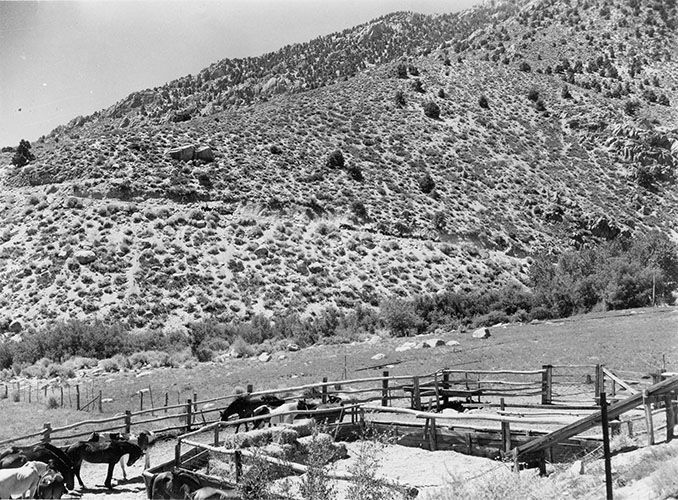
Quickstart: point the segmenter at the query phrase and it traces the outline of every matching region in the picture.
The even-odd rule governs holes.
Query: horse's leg
[[[116,462],[116,460],[112,460],[108,465],[108,470],[106,479],[104,483],[104,486],[109,489],[112,489],[112,478],[113,472]]]
[[[125,466],[125,459],[124,461],[125,456],[122,456],[119,461],[120,466],[122,471],[124,481],[125,480],[127,480],[127,478]]]
[[[80,474],[82,460],[75,464],[74,463],[73,470],[75,475],[80,485],[83,490],[87,488],[84,484]]]

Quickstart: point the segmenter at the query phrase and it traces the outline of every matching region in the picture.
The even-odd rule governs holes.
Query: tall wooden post
[[[140,401],[140,411],[143,411],[144,403],[144,394],[143,390],[141,390],[139,391]]]
[[[181,439],[179,439],[178,441],[177,439],[177,443],[175,446],[175,457],[174,459],[175,463],[175,467],[180,467],[181,465]]]
[[[668,392],[664,397],[666,417],[666,442],[670,442],[674,436],[674,432],[675,418],[673,414],[674,410],[672,402],[672,393]]]
[[[130,435],[131,431],[131,425],[132,425],[131,421],[132,417],[131,412],[130,410],[125,410],[125,420],[124,418],[125,426],[125,433]]]
[[[327,386],[328,379],[327,377],[323,377],[322,382],[323,382],[322,391],[321,389],[322,395],[322,402],[323,404],[327,403],[327,395],[328,391]]]
[[[429,428],[429,443],[430,451],[437,451],[437,438],[436,419],[431,417]]]
[[[604,391],[604,374],[602,370],[603,367],[600,363],[596,365],[594,394],[595,400],[595,404],[600,406],[600,393]]]
[[[447,372],[443,372],[442,386],[443,388],[443,407],[447,407],[449,403],[449,397],[446,392],[449,388],[449,373]]]
[[[552,365],[543,365],[542,368],[543,369],[542,376],[542,387],[541,402],[543,405],[547,405],[551,404],[552,400],[552,373],[553,369]]]
[[[191,431],[193,411],[193,406],[192,401],[191,399],[187,399],[186,406],[186,432],[190,432]]]
[[[169,393],[167,392],[165,392],[165,399],[164,404],[165,410],[164,408],[164,412],[166,415],[168,410],[167,408],[169,405]]]
[[[236,450],[234,454],[235,474],[235,482],[239,484],[242,474],[242,456],[240,451]]]
[[[648,445],[654,445],[654,430],[652,412],[651,404],[651,400],[648,395],[648,391],[644,389],[643,394],[643,400],[645,415],[646,426],[648,434],[647,441]]]
[[[214,446],[218,446],[219,445],[220,433],[220,426],[218,425],[217,424],[214,428]]]
[[[389,372],[387,371],[383,371],[382,388],[382,393],[381,406],[388,406],[389,404],[388,390],[389,384],[388,378],[389,376]]]
[[[603,440],[604,457],[605,465],[606,491],[606,500],[613,500],[613,491],[611,465],[610,440],[608,425],[608,416],[606,395],[604,391],[599,394],[600,399]]]
[[[502,420],[501,425],[502,449],[504,453],[508,452],[511,448],[511,440],[510,427],[509,422],[503,422]],[[503,397],[500,400],[500,408],[503,412],[505,409],[505,401]]]
[[[247,384],[246,389],[247,393],[250,394],[254,392],[253,385],[254,384]]]
[[[420,411],[421,409],[421,400],[420,389],[419,376],[413,376],[413,409]]]
[[[60,407],[62,407],[63,409],[64,403],[64,397],[63,386],[60,386]]]
[[[50,424],[49,422],[44,424],[43,428],[41,441],[44,443],[50,443],[51,439],[51,422]]]
[[[80,387],[78,383],[76,386],[76,409],[79,410],[80,410],[81,406],[80,393]]]

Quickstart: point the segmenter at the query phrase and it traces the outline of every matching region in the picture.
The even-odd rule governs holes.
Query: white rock
[[[372,335],[367,341],[368,344],[376,344],[380,342],[382,338],[375,334],[376,335]]]
[[[490,331],[489,329],[485,327],[481,327],[474,331],[472,335],[473,338],[481,339],[485,339],[490,337]]]
[[[436,338],[432,339],[429,339],[424,341],[424,347],[434,348],[440,346],[445,345],[445,343],[442,339]]]
[[[96,255],[93,251],[89,250],[82,250],[75,252],[74,256],[76,260],[77,260],[79,264],[84,265],[88,264],[96,260]]]
[[[371,359],[376,360],[380,360],[385,358],[387,356],[383,353],[379,353],[371,357]]]
[[[267,362],[271,360],[272,358],[271,354],[267,352],[262,352],[258,357],[259,361],[263,362]]]
[[[584,465],[583,461],[579,460],[575,460],[572,464],[568,469],[571,474],[576,475],[583,475],[585,472]]]
[[[284,360],[288,357],[284,354],[280,354],[278,357],[278,360]]]
[[[452,340],[445,343],[447,344],[445,345],[450,346],[457,346],[461,343],[455,340]]]
[[[23,328],[21,321],[17,320],[13,320],[9,325],[8,330],[12,333],[20,333]]]
[[[397,347],[395,349],[396,352],[403,352],[412,349],[416,346],[415,342],[408,341]]]
[[[412,348],[416,350],[421,349],[425,347],[423,342],[422,342],[415,344],[416,345]]]
[[[296,344],[292,343],[287,346],[287,350],[291,352],[296,352],[300,350],[300,347]]]

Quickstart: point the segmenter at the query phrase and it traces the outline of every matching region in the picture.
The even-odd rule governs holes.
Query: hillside
[[[404,297],[450,289],[483,289],[525,279],[531,256],[657,228],[678,238],[678,191],[673,176],[678,159],[678,75],[675,2],[555,2],[503,3],[443,17],[397,13],[356,28],[247,60],[225,60],[160,88],[136,93],[108,109],[61,127],[32,145],[36,160],[21,168],[10,167],[11,153],[1,154],[3,227],[0,239],[0,310],[5,328],[15,319],[25,326],[38,326],[52,319],[97,315],[129,320],[132,325],[160,327],[215,315],[225,321],[258,313],[295,312],[306,315],[332,304],[347,310],[365,304],[375,306],[385,297]],[[188,145],[210,148],[205,161],[172,159],[170,150]],[[331,154],[339,149],[345,164]]]

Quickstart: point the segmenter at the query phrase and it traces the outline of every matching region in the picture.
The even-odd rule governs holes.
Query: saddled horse
[[[173,499],[183,499],[188,498],[191,493],[201,489],[202,486],[199,480],[189,473],[185,471],[175,469],[170,471],[162,472],[155,474],[152,479],[147,485],[147,497],[153,499],[162,499],[166,500]]]
[[[284,404],[285,400],[279,398],[273,395],[266,395],[259,397],[252,397],[245,394],[237,396],[225,410],[221,412],[220,417],[222,421],[227,421],[232,415],[238,415],[239,419],[249,418],[256,415],[256,410],[263,407],[276,408]],[[256,430],[261,424],[261,422],[254,422],[253,426]],[[246,432],[249,428],[246,421],[244,424]],[[240,424],[237,424],[235,432],[238,432]]]
[[[111,441],[103,442],[79,441],[69,446],[64,450],[74,463],[74,471],[82,488],[85,489],[80,473],[81,466],[83,461],[98,464],[108,464],[108,469],[106,478],[104,484],[108,489],[112,489],[112,477],[114,468],[117,462],[125,455],[130,455],[126,466],[132,466],[144,453],[138,445],[125,441]]]
[[[67,454],[59,448],[49,443],[38,443],[33,445],[18,447],[14,446],[0,453],[0,468],[10,468],[19,467],[28,461],[37,461],[52,465],[52,468],[63,476],[66,488],[70,490],[74,490],[75,464]]]
[[[154,443],[155,439],[155,434],[151,431],[144,430],[137,434],[115,433],[107,432],[105,433],[93,432],[87,441],[92,442],[127,441],[137,445],[144,452],[145,460],[144,469],[150,468],[150,460],[147,451]],[[125,456],[121,457],[119,462],[122,472],[124,480],[127,480],[127,476],[125,466]]]

